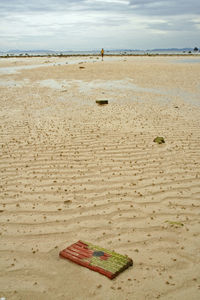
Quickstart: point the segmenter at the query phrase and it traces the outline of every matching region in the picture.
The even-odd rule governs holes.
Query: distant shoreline
[[[65,57],[99,57],[102,55],[98,54],[43,54],[45,55],[39,54],[33,55],[29,54],[25,55],[26,54],[21,55],[17,55],[7,54],[5,55],[0,55],[0,58],[28,58],[41,57],[45,58],[58,57],[62,58]],[[189,57],[200,57],[200,53],[146,53],[142,54],[105,54],[105,56],[109,56],[110,57],[114,56],[121,57],[128,57],[133,56],[135,57],[142,56],[158,57],[156,56],[167,57],[171,56],[174,57],[178,56]]]

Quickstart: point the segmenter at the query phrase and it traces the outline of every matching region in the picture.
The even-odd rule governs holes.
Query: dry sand
[[[167,57],[128,57],[108,58],[103,62],[95,58],[17,58],[0,60],[0,158],[0,222],[1,226],[0,265],[1,272],[0,287],[0,296],[10,300],[53,300],[68,299],[84,300],[93,299],[97,300],[190,299],[200,299],[200,95],[200,63],[184,62],[185,58]],[[133,259],[134,265],[112,281],[97,273],[60,258],[59,251],[80,239],[125,254]],[[157,136],[164,136],[166,143],[161,145],[155,144],[152,140]],[[109,99],[109,104],[102,107],[95,104],[96,99]]]

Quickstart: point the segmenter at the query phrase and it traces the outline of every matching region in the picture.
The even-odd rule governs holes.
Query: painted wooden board
[[[64,258],[68,259],[80,265],[88,268],[92,270],[100,273],[106,276],[111,279],[115,278],[118,274],[122,272],[129,267],[133,265],[133,261],[128,257],[106,249],[99,247],[87,242],[79,241],[69,246],[60,252],[59,255]]]

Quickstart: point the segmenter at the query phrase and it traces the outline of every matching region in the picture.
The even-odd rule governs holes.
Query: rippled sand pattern
[[[0,283],[0,298],[30,300],[77,299],[114,300],[139,299],[199,299],[200,289],[200,112],[198,93],[200,68],[198,64],[188,65],[170,63],[166,58],[137,58],[121,59],[117,62],[94,62],[82,64],[86,69],[80,69],[78,65],[49,66],[32,70],[23,70],[19,73],[0,75],[0,81],[25,82],[19,85],[1,85],[0,112],[0,205],[0,236],[1,240],[0,253],[1,276]],[[112,281],[96,273],[58,257],[59,251],[80,239],[125,254],[133,259],[134,265]],[[193,96],[194,103],[186,102],[180,93],[174,94],[175,89]],[[40,84],[43,80],[58,81],[60,89]],[[101,107],[96,105],[95,99],[109,99],[109,104]],[[152,141],[157,136],[163,136],[166,144],[158,145]],[[127,82],[140,86],[140,90],[129,89]],[[169,94],[155,93],[149,88],[163,90]],[[106,80],[113,80],[109,89],[105,84]]]

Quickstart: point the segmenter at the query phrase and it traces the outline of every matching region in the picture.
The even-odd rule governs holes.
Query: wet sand
[[[17,58],[0,60],[0,179],[0,222],[1,226],[0,265],[1,270],[0,289],[0,296],[9,299],[32,300],[74,299],[79,300],[174,299],[199,299],[200,291],[200,133],[200,63],[185,62],[178,58],[179,63],[174,62],[174,58],[166,57],[130,57],[106,58],[103,62],[95,57],[86,59],[79,57],[76,62],[74,58]],[[97,273],[60,258],[59,251],[80,239],[126,255],[133,259],[134,265],[112,281]],[[166,144],[158,145],[152,141],[157,136],[163,136]],[[110,104],[103,106],[97,106],[95,100],[108,99]]]

